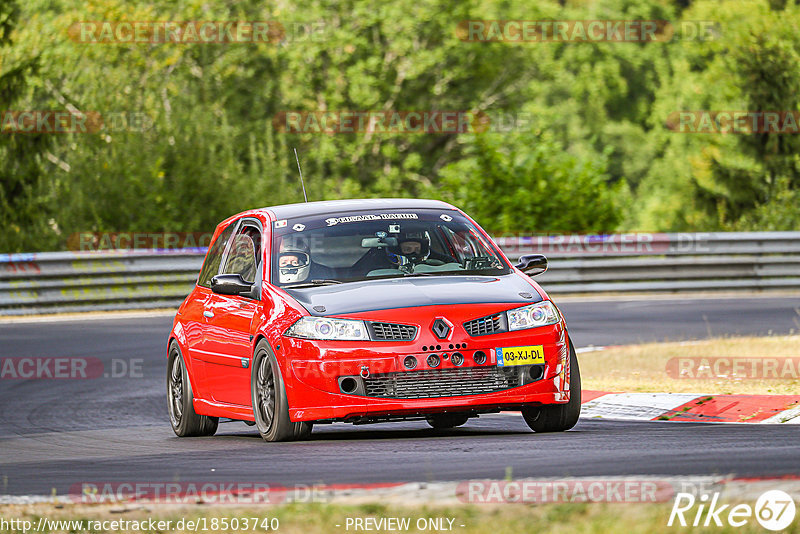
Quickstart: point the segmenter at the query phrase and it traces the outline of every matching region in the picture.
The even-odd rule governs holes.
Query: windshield
[[[340,283],[392,277],[452,275],[502,275],[510,272],[507,262],[498,256],[473,224],[460,213],[450,210],[375,210],[333,214],[276,221],[273,225],[272,283],[284,287]]]

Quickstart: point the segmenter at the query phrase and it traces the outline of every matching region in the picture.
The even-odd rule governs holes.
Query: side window
[[[228,227],[224,229],[211,246],[208,253],[198,279],[198,285],[209,288],[212,277],[218,274],[220,265],[224,251],[236,225],[234,221]]]
[[[251,283],[255,282],[257,270],[260,265],[261,236],[259,230],[253,226],[249,225],[243,225],[236,234],[233,239],[225,264],[223,271],[224,274],[240,274],[245,281]]]

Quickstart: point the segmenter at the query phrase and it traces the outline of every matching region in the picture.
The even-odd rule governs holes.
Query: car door
[[[246,406],[250,404],[250,366],[252,357],[251,330],[253,319],[259,303],[259,290],[254,295],[248,296],[213,294],[206,305],[207,318],[205,354],[207,378],[214,400],[226,403]],[[261,285],[262,233],[260,223],[252,218],[241,221],[224,256],[220,274],[240,274],[245,281],[253,284],[259,289]]]
[[[236,227],[236,223],[229,223],[219,234],[210,247],[197,280],[197,284],[182,313],[181,322],[184,331],[188,354],[192,371],[193,382],[195,386],[195,397],[202,398],[208,398],[209,385],[207,381],[206,362],[208,318],[211,302],[215,295],[211,291],[211,278],[219,273],[224,253]]]

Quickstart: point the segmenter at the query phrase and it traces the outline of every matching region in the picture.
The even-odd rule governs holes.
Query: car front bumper
[[[399,419],[445,412],[488,412],[534,405],[562,404],[569,401],[569,341],[563,321],[555,325],[533,329],[525,332],[503,333],[456,342],[455,346],[467,345],[466,349],[451,349],[449,342],[437,350],[419,351],[418,343],[371,343],[356,349],[341,342],[323,342],[284,338],[282,356],[290,419],[294,421],[350,421]],[[496,348],[541,344],[545,355],[538,379],[520,378],[519,382],[505,383],[496,390],[472,394],[468,383],[459,391],[458,377],[474,371],[486,375],[498,372]],[[397,395],[372,395],[362,389],[356,394],[343,394],[340,379],[346,376],[372,378],[381,377],[388,383],[410,377],[410,372],[421,376],[415,384],[422,393],[408,387]],[[444,392],[437,393],[435,387],[421,381],[427,376],[434,376],[436,380],[448,382]],[[432,353],[449,356],[435,369],[429,368],[426,359]],[[404,366],[404,358],[413,355],[420,364],[411,371]],[[464,355],[464,363],[459,367],[448,361],[455,351]],[[479,366],[474,359],[475,352],[484,352],[488,358]],[[520,367],[520,373],[525,373],[529,367]],[[454,376],[456,385],[447,381]]]

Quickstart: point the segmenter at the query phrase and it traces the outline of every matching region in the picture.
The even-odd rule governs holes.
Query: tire
[[[289,417],[287,400],[284,382],[276,359],[268,343],[263,340],[258,343],[255,350],[251,374],[251,397],[256,426],[263,439],[268,442],[304,440],[310,437],[314,425],[306,422],[292,422]]]
[[[571,341],[569,339],[570,351],[569,369],[570,377],[570,399],[568,403],[556,405],[523,407],[522,414],[529,427],[536,432],[559,432],[571,429],[578,421],[581,409],[581,384],[579,367],[577,357]]]
[[[438,430],[454,428],[465,424],[469,418],[467,415],[457,414],[434,414],[426,417],[428,424],[433,428]]]
[[[170,345],[167,370],[167,391],[168,411],[172,428],[175,434],[180,437],[201,436],[212,436],[217,431],[219,419],[211,416],[199,415],[195,412],[193,405],[193,392],[181,351],[177,342],[173,341]]]

